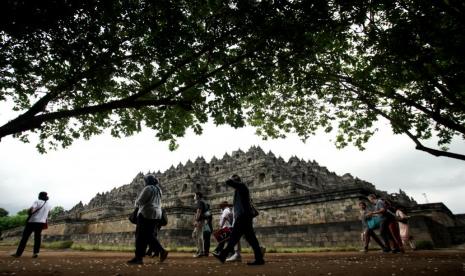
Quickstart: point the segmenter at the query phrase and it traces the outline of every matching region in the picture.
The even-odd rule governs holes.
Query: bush
[[[52,242],[49,242],[43,243],[43,247],[45,248],[54,249],[67,249],[72,247],[73,243],[73,241],[56,241]]]
[[[65,211],[63,207],[59,206],[56,206],[50,211],[49,216],[51,220],[53,220],[57,218],[59,216],[63,214],[64,214]]]
[[[0,231],[2,231],[14,228],[20,226],[24,226],[26,222],[27,216],[28,215],[14,215],[16,216],[12,216],[0,217]]]
[[[0,217],[4,217],[8,216],[9,212],[3,208],[0,208]]]
[[[80,243],[73,243],[70,248],[74,250],[89,251],[115,251],[126,252],[130,252],[134,251],[134,246],[114,245],[108,245]]]
[[[416,249],[419,250],[433,250],[434,248],[434,246],[432,242],[428,240],[421,240],[416,242]]]

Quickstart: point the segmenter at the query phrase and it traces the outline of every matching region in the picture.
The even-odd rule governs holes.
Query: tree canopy
[[[113,136],[131,135],[146,127],[156,130],[158,139],[170,142],[170,149],[176,148],[176,137],[182,137],[190,127],[199,135],[203,124],[210,119],[215,123],[241,127],[247,123],[257,128],[257,133],[265,137],[279,137],[293,131],[305,139],[321,128],[336,135],[336,145],[341,148],[352,142],[361,149],[375,131],[373,123],[382,117],[389,121],[395,133],[408,135],[419,149],[435,155],[465,160],[465,155],[446,151],[454,135],[465,138],[465,50],[464,19],[465,4],[461,1],[341,1],[304,0],[296,1],[67,1],[62,0],[25,2],[8,0],[2,14],[3,21],[0,27],[0,101],[6,101],[18,115],[0,126],[0,138],[11,135],[27,142],[29,132],[37,132],[39,139],[38,149],[42,152],[59,145],[66,147],[80,137],[87,139],[108,129]],[[424,147],[423,141],[432,137],[438,138],[438,149]]]
[[[8,214],[8,211],[3,208],[0,208],[0,217],[4,217],[8,216],[9,212]]]
[[[0,216],[0,231],[2,231],[13,228],[26,225],[25,224],[28,216],[27,213],[27,209],[25,209],[12,216],[4,215],[6,216]]]
[[[55,219],[60,215],[64,214],[65,210],[62,206],[56,206],[52,208],[49,214],[50,219],[54,220]]]

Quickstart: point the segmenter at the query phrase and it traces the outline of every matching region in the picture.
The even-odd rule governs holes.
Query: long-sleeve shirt
[[[158,185],[148,185],[144,187],[144,188],[136,199],[135,206],[139,208],[138,215],[141,214],[144,218],[149,219],[161,219],[161,203],[162,191]]]
[[[230,186],[235,189],[234,197],[233,202],[234,214],[234,218],[236,219],[240,217],[246,217],[250,218],[252,217],[251,213],[250,196],[249,190],[245,184],[241,182],[237,182],[230,179],[226,180],[226,185]]]

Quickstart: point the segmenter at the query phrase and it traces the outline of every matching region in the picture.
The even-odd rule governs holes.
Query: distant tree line
[[[4,209],[5,208],[0,208],[0,231],[2,231],[6,230],[25,225],[27,217],[28,217],[28,209],[24,209],[18,212],[14,215],[12,216],[8,216],[9,212]],[[64,212],[64,208],[60,206],[53,207],[49,214],[49,219],[55,219],[56,217]]]

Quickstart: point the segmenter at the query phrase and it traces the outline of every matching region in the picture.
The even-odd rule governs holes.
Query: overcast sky
[[[28,207],[42,190],[48,191],[53,206],[61,205],[67,210],[80,201],[87,203],[96,193],[110,190],[115,187],[130,183],[137,173],[158,170],[164,171],[173,164],[184,163],[189,159],[193,160],[198,156],[202,156],[209,162],[213,156],[219,157],[238,149],[246,150],[253,145],[260,145],[266,152],[270,150],[287,161],[293,155],[306,160],[314,160],[340,175],[347,173],[372,183],[378,188],[392,193],[402,189],[420,203],[425,203],[424,192],[429,202],[443,202],[455,213],[465,213],[465,182],[465,162],[446,158],[438,158],[414,149],[414,144],[405,136],[393,135],[387,126],[380,124],[380,130],[368,143],[365,151],[359,151],[353,147],[337,150],[327,135],[322,134],[311,138],[305,143],[293,136],[285,139],[265,141],[254,135],[254,129],[248,127],[236,130],[226,126],[216,127],[212,125],[205,126],[204,135],[198,136],[191,133],[179,140],[180,146],[178,150],[170,153],[167,143],[157,141],[153,131],[148,130],[131,137],[119,139],[113,138],[109,135],[95,136],[88,141],[80,140],[67,149],[61,149],[42,155],[37,152],[34,144],[24,144],[10,137],[3,138],[0,144],[0,206],[12,213]],[[463,154],[465,150],[465,143],[461,140],[455,140],[452,149]]]

